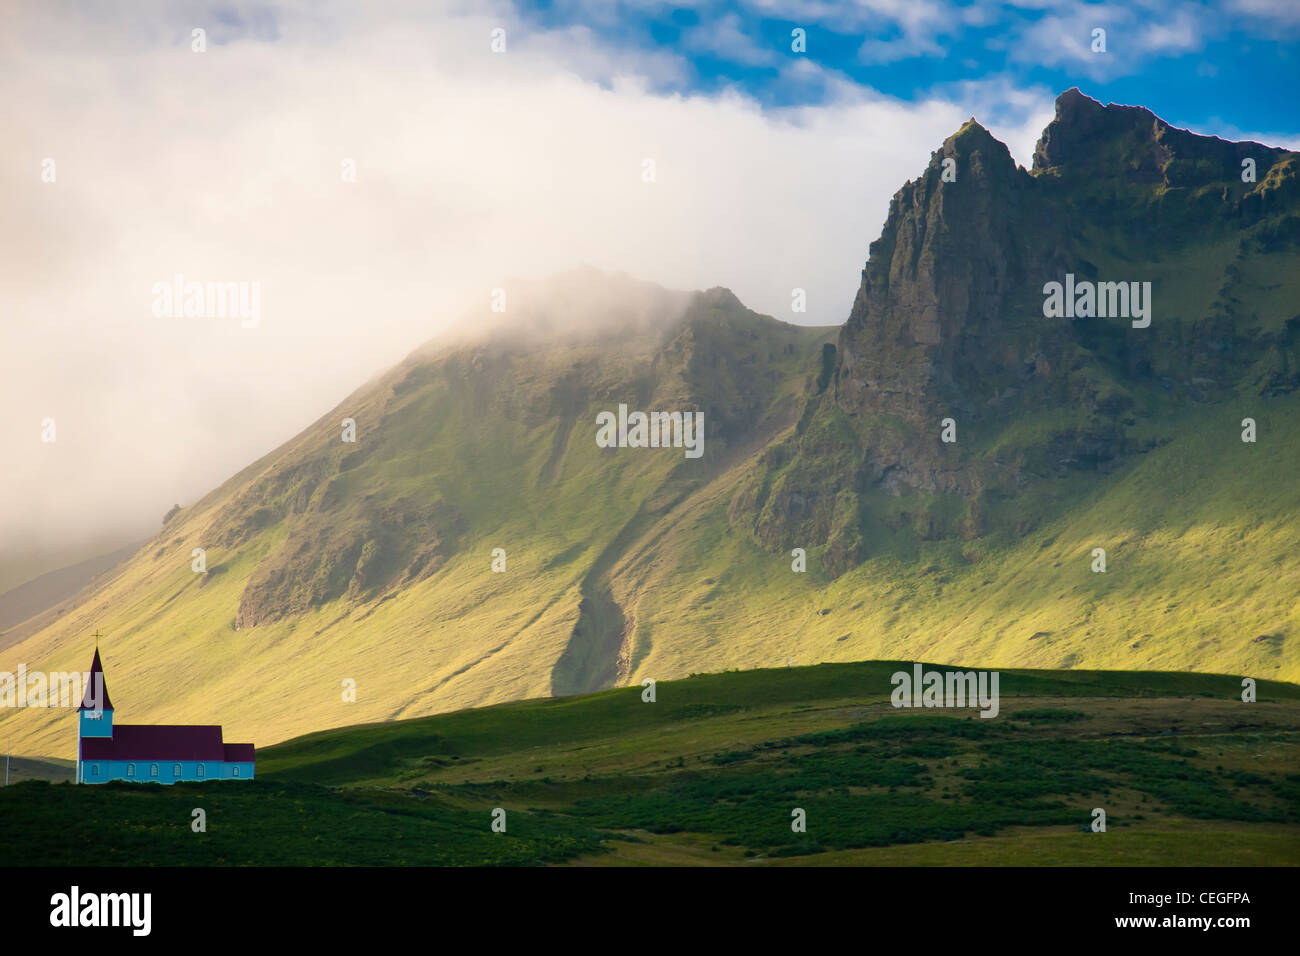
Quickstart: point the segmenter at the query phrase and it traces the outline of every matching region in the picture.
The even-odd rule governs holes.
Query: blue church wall
[[[233,779],[253,779],[255,770],[254,763],[226,763],[222,761],[122,761],[88,760],[83,762],[82,781],[87,784],[104,783],[117,779],[135,782],[170,784],[178,782],[202,782],[206,780]],[[200,775],[200,765],[203,771]]]

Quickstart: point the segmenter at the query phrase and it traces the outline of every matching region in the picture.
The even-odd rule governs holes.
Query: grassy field
[[[166,787],[119,784],[91,788],[29,780],[0,791],[0,817],[14,838],[0,844],[4,865],[85,863],[90,856],[103,864],[680,865],[1156,865],[1289,865],[1300,861],[1300,686],[1262,681],[1257,703],[1242,703],[1239,680],[1223,676],[1149,672],[1003,672],[999,717],[982,719],[975,710],[898,710],[889,705],[890,674],[910,664],[867,662],[705,675],[657,684],[653,703],[637,687],[316,733],[260,752],[257,781]],[[207,812],[207,833],[190,830],[193,808]],[[1107,832],[1091,832],[1093,809],[1106,810]],[[790,827],[794,809],[806,812],[806,833]],[[506,812],[505,833],[490,829],[496,808]]]

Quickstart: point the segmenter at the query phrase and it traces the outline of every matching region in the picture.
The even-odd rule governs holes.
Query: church
[[[99,652],[97,647],[78,716],[77,782],[91,784],[119,780],[168,784],[184,781],[227,780],[250,780],[254,778],[255,750],[253,743],[224,743],[221,726],[215,725],[114,725],[114,708],[108,694]]]

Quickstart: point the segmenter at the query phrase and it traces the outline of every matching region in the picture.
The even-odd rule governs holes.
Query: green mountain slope
[[[749,311],[726,289],[687,294],[586,271],[512,288],[504,325],[427,347],[367,385],[300,435],[170,518],[157,538],[61,618],[0,653],[0,670],[85,668],[95,627],[123,722],[223,722],[229,738],[266,744],[312,730],[711,671],[878,658],[960,660],[977,666],[1186,670],[1300,680],[1297,535],[1300,398],[1300,241],[1295,154],[1174,131],[1145,111],[1101,106],[1073,91],[1063,95],[1030,172],[1015,167],[1004,147],[972,121],[945,143],[921,178],[899,191],[843,329],[798,328]],[[1045,318],[1042,286],[1065,275],[1153,283],[1152,321]],[[618,409],[704,412],[705,454],[690,459],[681,448],[598,448],[597,414]],[[67,756],[76,740],[67,711],[0,711],[0,725],[27,755]],[[1256,160],[1257,181],[1242,183],[1240,158]],[[940,442],[940,421],[955,419],[957,442]],[[1254,419],[1259,440],[1242,443],[1242,419]],[[206,573],[191,570],[194,548],[206,549]],[[796,548],[807,550],[807,572],[791,569]],[[1106,549],[1106,573],[1092,571],[1095,548]],[[356,442],[342,441],[344,418],[355,420]],[[943,181],[944,159],[955,160],[956,181]]]

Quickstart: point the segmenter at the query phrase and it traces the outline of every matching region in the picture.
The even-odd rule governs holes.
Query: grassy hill
[[[975,122],[951,136],[919,179],[900,188],[844,328],[800,328],[748,310],[725,288],[687,294],[588,271],[512,286],[506,315],[471,317],[461,338],[432,344],[363,387],[305,431],[169,518],[157,537],[72,605],[13,643],[0,639],[0,671],[85,669],[98,627],[109,684],[122,722],[222,722],[228,738],[266,746],[310,731],[726,670],[871,659],[962,660],[981,667],[1193,671],[1300,681],[1300,553],[1295,546],[1300,500],[1300,317],[1294,316],[1300,261],[1300,163],[1294,153],[1185,135],[1144,112],[1099,105],[1074,91],[1063,96],[1030,172]],[[1042,314],[1042,282],[1065,274],[1152,281],[1159,306],[1149,330],[1131,329],[1126,319],[1049,323]],[[624,404],[633,410],[703,411],[706,450],[598,448],[595,416]],[[1,710],[0,728],[26,756],[72,756],[76,726],[67,710]],[[1258,157],[1258,182],[1240,182],[1238,156]],[[939,422],[953,414],[959,441],[939,442]],[[1254,419],[1258,440],[1242,442],[1242,419]],[[957,162],[955,183],[941,179],[942,160]],[[1096,548],[1106,550],[1106,573],[1092,571]],[[793,549],[806,550],[806,572],[793,570]],[[206,571],[192,570],[195,549],[205,550]],[[344,419],[355,422],[356,442],[344,441]]]
[[[59,604],[75,597],[79,591],[93,583],[96,577],[104,574],[136,553],[141,546],[138,542],[44,573],[0,594],[0,634],[7,643],[20,639],[24,630],[15,626],[41,616],[43,612],[54,610],[56,615]]]
[[[545,418],[533,425],[469,411],[470,393],[436,378],[419,389],[397,389],[427,365],[413,364],[388,376],[306,434],[173,519],[163,533],[87,602],[35,637],[2,654],[1,668],[84,669],[89,630],[102,628],[109,681],[124,721],[223,721],[229,738],[268,743],[314,729],[603,686],[712,670],[879,657],[961,659],[984,666],[1200,668],[1282,679],[1300,678],[1300,661],[1290,650],[1300,608],[1278,596],[1300,589],[1293,516],[1300,511],[1300,485],[1291,478],[1300,436],[1285,426],[1300,413],[1300,398],[1290,394],[1258,412],[1247,400],[1188,410],[1173,439],[1102,479],[1075,475],[1045,493],[1063,513],[1027,534],[925,541],[908,525],[909,498],[882,496],[881,552],[836,579],[825,572],[812,545],[806,574],[793,573],[789,553],[768,551],[729,520],[729,507],[753,460],[740,445],[731,464],[693,475],[685,457],[601,452],[586,432],[598,401],[570,422],[558,465],[550,463],[565,423]],[[372,587],[334,548],[365,547],[416,522],[436,523],[454,507],[444,550],[415,571],[421,556],[402,552]],[[34,755],[71,753],[76,730],[67,712],[22,711],[0,715],[0,724]],[[318,587],[296,611],[250,626],[237,622],[250,590],[268,607],[272,588]],[[336,428],[345,413],[373,426],[383,444],[351,468]],[[808,343],[790,359],[792,383],[812,380],[824,331],[787,328],[791,341]],[[1249,408],[1259,422],[1260,443],[1237,441],[1240,419]],[[293,477],[316,457],[337,459],[315,483]],[[207,547],[207,574],[190,568],[193,547]],[[1107,549],[1107,573],[1090,571],[1094,546]],[[506,573],[490,570],[495,547],[507,549]],[[357,703],[342,702],[341,681],[357,681]],[[347,579],[329,584],[330,568],[347,567]],[[402,435],[403,427],[427,431],[423,442]],[[775,398],[771,429],[779,431],[781,398]]]
[[[257,781],[164,787],[118,784],[96,787],[29,782],[0,790],[0,816],[31,840],[4,841],[3,864],[83,864],[89,847],[96,862],[192,865],[345,864],[871,864],[1248,865],[1300,863],[1300,686],[1261,682],[1258,703],[1241,703],[1239,681],[1225,676],[1150,672],[1004,671],[999,717],[985,720],[972,710],[899,710],[889,706],[890,675],[906,663],[867,662],[714,674],[656,684],[654,702],[645,702],[639,686],[568,698],[527,701],[424,718],[318,732],[261,752]],[[207,812],[207,833],[190,829],[195,806]],[[1090,831],[1096,807],[1107,811],[1107,832]],[[806,833],[790,828],[795,807],[807,812]],[[491,831],[492,812],[506,810],[506,832]]]

